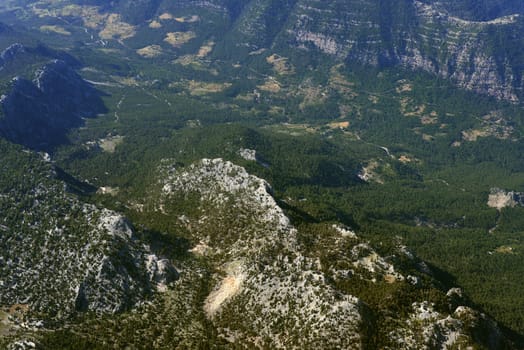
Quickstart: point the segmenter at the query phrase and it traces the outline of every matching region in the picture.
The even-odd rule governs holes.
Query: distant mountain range
[[[524,113],[519,106],[524,97],[524,3],[515,1],[315,0],[5,0],[0,8],[0,345],[9,349],[71,349],[126,348],[438,349],[451,348],[513,349],[522,344],[522,316],[518,311],[524,300],[518,294],[522,276],[522,206]]]
[[[524,53],[521,49],[524,43],[521,34],[524,29],[524,5],[517,1],[425,1],[403,0],[395,2],[383,0],[337,0],[320,2],[315,0],[252,0],[248,1],[216,0],[203,1],[185,0],[174,1],[148,0],[133,1],[123,0],[109,2],[96,0],[78,0],[69,2],[85,6],[99,6],[100,11],[119,14],[124,22],[143,28],[163,14],[172,14],[182,20],[186,16],[187,29],[196,32],[198,41],[211,40],[227,48],[222,53],[230,57],[241,57],[259,49],[270,48],[283,54],[290,50],[319,52],[336,58],[341,61],[382,67],[387,66],[400,66],[415,70],[421,70],[451,80],[460,87],[514,102],[522,99]],[[75,15],[73,11],[65,11],[62,15]],[[54,6],[66,6],[68,2],[62,2]],[[192,15],[194,20],[187,24]]]

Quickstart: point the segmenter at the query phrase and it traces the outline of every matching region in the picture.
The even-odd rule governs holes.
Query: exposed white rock
[[[357,237],[356,233],[348,228],[335,224],[332,227],[339,233],[340,233],[342,237],[347,238],[357,238]]]
[[[157,290],[161,292],[165,292],[168,288],[168,284],[177,278],[178,276],[177,272],[170,261],[167,259],[159,259],[155,254],[148,254],[146,262],[146,268],[149,275],[150,281],[156,285]]]
[[[8,346],[8,350],[19,350],[36,349],[36,343],[30,340],[20,340],[13,343],[12,343]]]
[[[119,188],[116,187],[102,186],[100,187],[99,187],[96,193],[99,194],[107,194],[113,196],[117,195],[119,191]]]
[[[257,161],[256,152],[256,150],[241,148],[238,153],[244,159],[250,161]]]
[[[50,157],[49,153],[45,152],[43,152],[40,154],[43,160],[47,162],[51,162],[51,155]]]
[[[463,293],[462,289],[458,288],[452,288],[447,291],[446,296],[451,297],[455,297],[455,296],[459,298],[463,298]]]
[[[458,347],[468,349],[470,344],[473,344],[471,339],[468,335],[469,330],[473,325],[482,327],[486,337],[490,339],[490,347],[497,348],[501,344],[501,333],[496,324],[484,315],[466,306],[460,306],[451,314],[444,314],[435,310],[435,305],[426,301],[412,303],[412,307],[413,311],[406,320],[404,326],[400,326],[389,334],[391,339],[398,344],[398,348],[407,349],[448,349]],[[447,293],[452,294],[458,291],[454,289]]]
[[[199,162],[190,166],[183,171],[178,172],[172,167],[163,170],[168,174],[161,179],[163,196],[168,197],[172,194],[194,192],[199,193],[202,201],[209,201],[222,206],[233,196],[238,196],[238,207],[246,207],[251,210],[258,212],[259,216],[252,218],[268,225],[276,224],[275,231],[287,231],[291,228],[288,219],[271,195],[271,187],[266,181],[248,174],[244,168],[237,166],[230,162],[219,159],[204,159]]]
[[[488,197],[487,205],[492,208],[496,208],[496,209],[500,210],[506,207],[514,207],[518,205],[522,205],[522,194],[518,192],[511,191],[507,192],[501,189],[497,188],[492,188],[490,193]]]
[[[200,240],[199,244],[198,244],[189,250],[191,253],[203,256],[207,255],[207,254],[211,249],[211,247],[204,242]]]
[[[34,204],[30,211],[19,207],[18,199],[8,194],[0,197],[0,204],[9,209],[3,214],[11,216],[14,211],[22,218],[9,226],[10,235],[0,235],[0,243],[7,248],[4,252],[0,266],[1,289],[0,294],[0,304],[6,305],[23,304],[31,311],[55,313],[57,318],[65,318],[77,310],[88,310],[96,312],[117,312],[127,309],[140,302],[157,288],[167,284],[177,276],[169,261],[158,258],[151,253],[150,248],[135,240],[133,229],[127,220],[119,214],[109,210],[101,210],[92,205],[87,205],[65,192],[63,184],[53,178],[51,165],[42,160],[43,166],[48,166],[49,174],[43,174],[35,184],[30,186],[34,174],[27,174],[16,180],[29,188],[22,196]]]
[[[440,50],[445,53],[444,60],[436,61],[428,56],[423,56],[418,49],[421,43],[419,38],[412,38],[407,47],[407,52],[400,56],[400,61],[406,66],[427,71],[455,81],[460,87],[514,102],[519,101],[513,86],[516,78],[511,70],[511,64],[504,62],[501,66],[493,56],[489,56],[484,49],[486,44],[478,34],[481,30],[485,30],[489,26],[498,26],[514,24],[520,18],[518,14],[510,15],[487,21],[469,21],[449,15],[444,9],[440,8],[439,3],[429,4],[419,1],[414,2],[420,20],[426,24],[423,28],[422,42],[427,45],[439,45]],[[446,38],[442,39],[442,33],[437,34],[432,31],[439,26],[447,27]],[[445,47],[440,43],[446,42]]]
[[[317,33],[309,31],[299,30],[294,33],[296,38],[297,42],[304,43],[310,43],[317,47],[321,51],[328,54],[343,57],[345,49],[342,45],[338,44],[334,38],[321,33]]]
[[[121,215],[107,209],[103,209],[100,214],[99,228],[105,231],[109,234],[113,236],[118,236],[124,238],[132,238],[133,231],[128,220]]]
[[[161,201],[168,207],[168,201],[183,197],[184,193],[197,193],[202,201],[202,215],[196,219],[182,213],[171,213],[184,218],[183,223],[202,241],[190,250],[197,254],[205,254],[211,258],[220,259],[221,272],[216,274],[216,287],[205,299],[204,312],[214,323],[221,324],[223,318],[232,313],[243,326],[241,330],[229,325],[223,332],[223,338],[232,340],[247,337],[243,330],[248,329],[271,342],[266,345],[275,348],[288,348],[287,333],[302,334],[297,346],[308,347],[321,340],[327,347],[360,348],[360,337],[359,328],[362,321],[362,305],[357,298],[337,292],[327,283],[319,260],[304,256],[299,250],[296,236],[297,231],[272,196],[270,186],[266,181],[248,174],[245,169],[221,159],[204,159],[181,170],[176,170],[165,161],[160,172]],[[333,230],[341,241],[356,239],[355,233],[346,227],[334,225]],[[227,224],[219,238],[209,237],[206,232],[217,229],[223,217],[228,215],[235,218]],[[303,327],[309,327],[312,331],[303,335]],[[284,320],[294,320],[284,326]],[[228,240],[228,235],[235,237],[233,241]],[[222,211],[227,204],[227,212]]]
[[[410,275],[408,275],[406,279],[408,282],[409,283],[415,286],[416,286],[420,285],[420,281],[419,277]]]
[[[382,177],[378,172],[381,165],[378,161],[374,160],[371,160],[367,165],[363,166],[361,170],[357,175],[360,179],[366,182],[373,182],[381,184],[385,183]]]
[[[419,303],[414,303],[412,306],[414,310],[414,314],[413,314],[412,318],[419,320],[433,320],[439,317],[440,315],[439,313],[434,310],[434,305],[431,304],[426,301]]]
[[[372,282],[377,282],[376,276],[382,276],[387,282],[401,281],[405,280],[404,276],[396,271],[394,266],[388,262],[374,251],[367,243],[360,243],[352,248],[351,255],[354,260],[352,265],[357,268],[361,268],[373,273],[374,277],[372,278]]]
[[[207,317],[217,328],[222,339],[239,344],[246,340],[262,348],[311,348],[318,344],[325,348],[359,349],[362,345],[361,328],[365,320],[366,306],[356,297],[343,293],[327,281],[345,282],[354,278],[364,279],[375,282],[408,283],[418,286],[425,282],[417,273],[405,277],[393,266],[397,259],[410,259],[423,272],[431,273],[426,265],[418,260],[399,240],[392,256],[382,257],[367,243],[362,242],[351,229],[339,224],[331,224],[324,227],[330,233],[318,238],[323,250],[333,255],[333,261],[326,261],[312,253],[306,253],[298,243],[297,232],[273,197],[268,183],[247,173],[245,169],[221,159],[205,159],[182,169],[173,168],[174,161],[164,161],[159,172],[159,196],[153,197],[161,202],[164,214],[179,218],[180,223],[189,230],[198,243],[190,251],[195,254],[203,255],[216,266],[218,271],[214,276],[215,285],[202,306]],[[458,310],[452,315],[439,312],[430,301],[413,302],[411,315],[404,319],[395,319],[399,326],[388,335],[402,349],[428,349],[452,347],[463,342],[469,329]],[[198,210],[171,211],[170,201],[184,200],[196,194],[200,201]]]

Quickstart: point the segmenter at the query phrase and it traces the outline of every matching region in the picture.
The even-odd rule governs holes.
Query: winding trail
[[[119,123],[118,122],[120,121],[119,118],[118,112],[121,108],[122,103],[123,103],[127,96],[127,92],[126,94],[125,92],[119,101],[116,106],[116,111],[114,113],[115,118],[115,122]]]

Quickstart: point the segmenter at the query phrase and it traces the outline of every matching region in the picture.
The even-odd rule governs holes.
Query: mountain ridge
[[[0,347],[91,348],[108,347],[199,348],[443,348],[447,347],[518,348],[523,326],[518,289],[522,274],[522,208],[518,203],[524,181],[521,146],[524,118],[519,102],[522,8],[500,0],[482,2],[388,1],[234,0],[128,1],[8,1],[0,5],[0,20],[12,25],[0,39],[2,69],[0,73],[3,113],[0,120],[3,175],[0,179],[0,207],[5,215],[0,223],[0,258],[9,261],[0,272]]]

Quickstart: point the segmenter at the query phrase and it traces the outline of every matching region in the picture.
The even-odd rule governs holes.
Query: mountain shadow
[[[68,62],[58,59],[54,59],[35,72],[33,81],[20,77],[12,78],[10,91],[1,98],[0,102],[3,112],[3,116],[0,120],[0,135],[11,141],[25,146],[32,149],[50,151],[59,144],[67,143],[67,134],[70,129],[83,126],[86,118],[94,118],[99,114],[106,113],[107,109],[101,98],[102,94],[91,85],[79,76]]]

